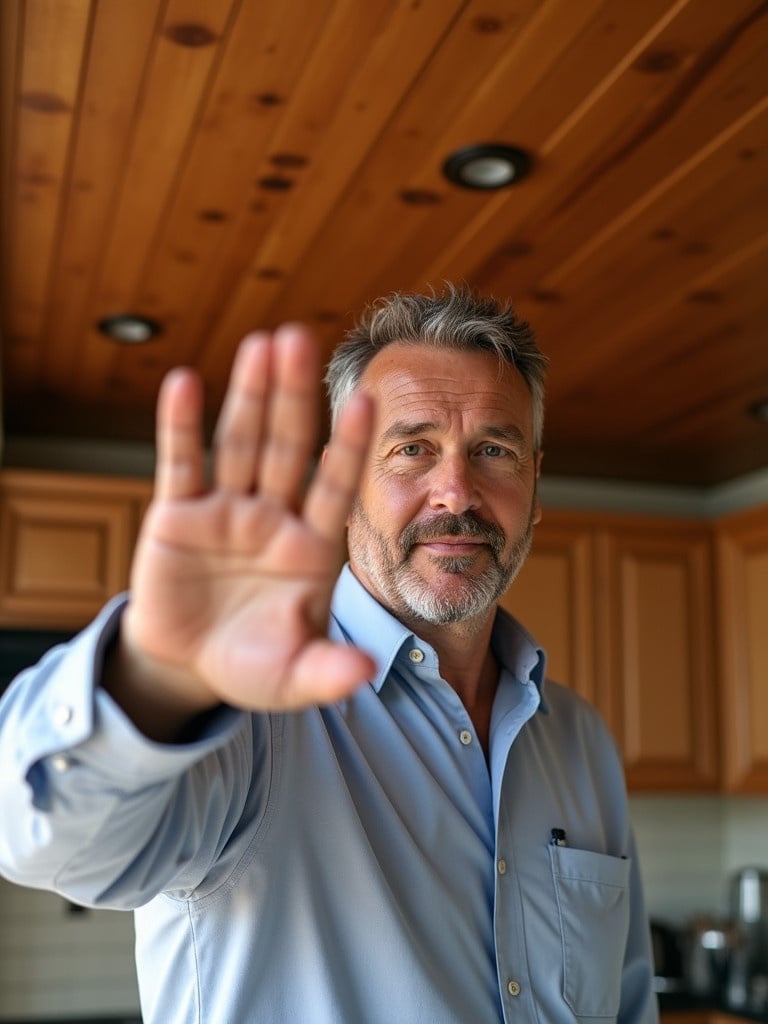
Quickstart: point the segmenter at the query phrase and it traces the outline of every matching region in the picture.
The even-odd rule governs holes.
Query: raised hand
[[[142,728],[160,738],[195,713],[223,701],[247,709],[286,709],[331,702],[348,694],[374,670],[370,658],[355,648],[331,644],[326,638],[330,597],[342,556],[345,524],[362,469],[371,425],[371,402],[362,394],[351,399],[303,498],[303,489],[315,443],[319,366],[315,344],[304,328],[288,325],[271,334],[248,335],[238,351],[215,437],[213,487],[205,488],[202,443],[202,393],[199,379],[190,370],[175,370],[163,381],[158,404],[156,494],[144,520],[132,571],[132,596],[121,625],[121,642],[110,664],[107,685]]]

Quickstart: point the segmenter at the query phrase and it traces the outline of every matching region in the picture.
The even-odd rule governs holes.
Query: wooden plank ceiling
[[[420,289],[450,278],[511,299],[534,326],[551,361],[545,467],[551,473],[711,485],[768,465],[768,425],[746,414],[749,406],[768,396],[768,3],[752,0],[152,0],[2,0],[2,347],[5,437],[50,436],[124,441],[151,440],[154,395],[164,370],[181,361],[202,368],[212,410],[220,399],[234,347],[244,331],[297,318],[313,325],[327,355],[364,303],[393,289]],[[463,190],[441,176],[443,159],[457,148],[495,139],[529,151],[534,169],[520,184],[494,192]],[[96,330],[100,318],[129,310],[159,320],[164,333],[144,346],[122,347]]]

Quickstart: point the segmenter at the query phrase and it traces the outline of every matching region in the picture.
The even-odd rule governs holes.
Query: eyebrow
[[[401,421],[395,421],[381,436],[381,442],[389,442],[397,439],[414,437],[438,429],[439,425],[433,421],[421,421],[417,422]],[[506,426],[489,425],[482,428],[478,433],[494,439],[524,446],[528,443],[524,434],[518,427],[510,425]]]
[[[401,421],[395,421],[381,436],[381,441],[390,441],[401,438],[413,437],[437,428],[437,424],[430,421],[411,422]]]

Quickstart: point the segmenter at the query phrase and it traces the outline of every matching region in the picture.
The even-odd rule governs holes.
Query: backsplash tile
[[[746,865],[768,866],[768,799],[709,796],[631,796],[630,803],[637,839],[649,916],[678,925],[698,914],[726,915],[728,911],[728,879],[733,872]]]

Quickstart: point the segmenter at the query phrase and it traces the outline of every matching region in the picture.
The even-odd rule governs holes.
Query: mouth
[[[420,547],[436,561],[454,559],[454,565],[459,565],[462,559],[470,559],[463,563],[467,569],[483,551],[498,560],[504,547],[505,535],[498,525],[483,520],[474,513],[467,512],[462,515],[445,514],[420,522],[412,522],[405,527],[399,538],[400,548],[404,562]]]
[[[416,546],[421,547],[433,554],[457,557],[458,556],[476,554],[480,548],[487,546],[487,541],[481,538],[453,537],[448,537],[420,541]]]

